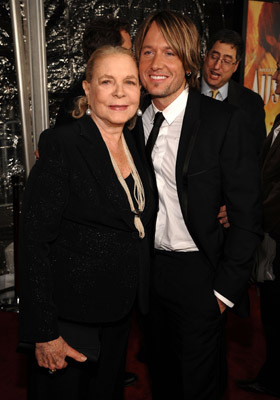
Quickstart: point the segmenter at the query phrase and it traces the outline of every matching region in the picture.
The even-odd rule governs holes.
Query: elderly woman
[[[29,398],[40,399],[118,399],[122,397],[123,377],[131,311],[136,298],[142,311],[147,312],[148,274],[148,225],[153,223],[154,203],[145,172],[135,148],[133,139],[125,124],[135,116],[139,104],[140,90],[137,67],[131,52],[120,47],[105,46],[95,51],[89,60],[83,85],[86,96],[79,99],[74,113],[78,121],[42,133],[39,143],[40,156],[30,174],[26,187],[22,211],[20,281],[20,341],[34,343],[36,360],[30,361]],[[89,361],[84,352],[67,342],[61,327],[61,321],[81,330],[93,328],[100,339],[100,354],[97,363]],[[96,335],[92,335],[92,341],[96,341]]]

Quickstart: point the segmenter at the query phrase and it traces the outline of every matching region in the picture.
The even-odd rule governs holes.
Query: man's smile
[[[154,75],[150,74],[149,77],[154,80],[164,80],[168,78],[168,76],[164,75]]]

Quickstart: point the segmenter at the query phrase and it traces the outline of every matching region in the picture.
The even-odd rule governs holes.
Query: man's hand
[[[220,310],[221,314],[226,310],[227,306],[217,297],[216,296],[217,300]]]
[[[219,220],[220,224],[222,224],[224,228],[226,228],[230,227],[230,222],[229,224],[226,210],[226,206],[224,205],[222,206],[221,206],[218,214],[217,217]]]
[[[36,343],[35,351],[35,355],[39,366],[53,370],[65,368],[67,365],[65,358],[68,356],[79,362],[84,362],[87,358],[82,354],[77,351],[66,343],[61,336],[59,338],[48,342]]]

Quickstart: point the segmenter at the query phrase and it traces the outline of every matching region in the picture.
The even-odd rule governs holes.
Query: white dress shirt
[[[164,120],[161,126],[160,131],[152,152],[152,157],[159,196],[159,209],[156,223],[155,244],[155,248],[170,251],[199,251],[190,235],[184,221],[179,203],[175,174],[177,153],[185,109],[188,97],[188,89],[185,89],[163,112]],[[152,103],[143,114],[143,122],[145,137],[145,142],[147,142],[150,132],[153,126],[154,116],[159,111]]]
[[[219,91],[215,99],[220,101],[224,101],[228,96],[228,88],[229,84],[228,82],[220,88],[218,89]],[[209,97],[212,97],[212,93],[213,89],[211,89],[209,85],[206,82],[202,76],[201,81],[201,93]]]
[[[153,163],[159,197],[159,209],[156,222],[155,243],[155,248],[160,250],[187,252],[194,251],[199,251],[191,236],[185,224],[179,202],[175,175],[177,154],[184,115],[188,99],[188,87],[170,104],[162,112],[165,119],[162,124],[155,144],[151,155]],[[156,112],[160,111],[152,103],[145,111],[142,117],[146,144],[153,125],[153,123]],[[220,294],[214,291],[215,295],[229,307],[233,307],[234,304]]]

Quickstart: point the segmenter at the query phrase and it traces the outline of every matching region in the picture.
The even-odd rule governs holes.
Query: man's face
[[[153,22],[150,27],[145,37],[140,54],[139,67],[140,79],[142,84],[152,97],[155,105],[158,109],[162,110],[174,101],[184,89],[186,84],[185,72],[182,62],[174,50],[166,41],[155,21]]]
[[[280,95],[280,56],[277,62],[277,68],[273,76],[272,77],[273,81],[274,79],[276,83],[275,93],[279,95]]]
[[[203,77],[207,84],[213,89],[219,89],[229,81],[233,73],[237,70],[239,62],[236,59],[236,48],[229,44],[216,41],[214,45],[206,54],[202,70]]]

